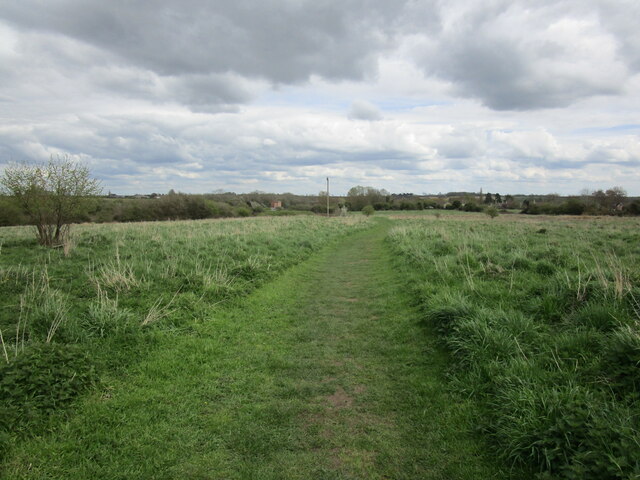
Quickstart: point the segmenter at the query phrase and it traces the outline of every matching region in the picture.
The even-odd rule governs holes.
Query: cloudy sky
[[[497,191],[503,193],[577,193],[581,190],[622,186],[629,194],[640,195],[640,1],[634,0],[311,0],[1,0],[0,5],[0,168],[12,161],[39,161],[64,153],[87,163],[106,189],[118,193],[166,192],[170,189],[204,193],[221,189],[240,192],[257,190],[316,194],[330,176],[335,194],[343,194],[353,185],[367,185],[398,192]]]

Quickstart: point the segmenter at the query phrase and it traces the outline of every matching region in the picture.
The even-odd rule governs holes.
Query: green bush
[[[489,216],[489,217],[493,219],[499,215],[498,209],[494,206],[490,206],[485,210],[485,214]]]
[[[216,202],[208,201],[209,209],[213,218],[224,218],[233,217],[234,215],[232,208],[229,204],[222,202]]]
[[[237,216],[242,217],[247,217],[251,216],[252,213],[250,209],[246,207],[240,207],[236,209],[236,212]]]
[[[569,199],[561,205],[558,209],[558,213],[569,215],[582,215],[587,207],[583,203],[576,199]]]
[[[483,209],[483,207],[479,205],[472,201],[473,202],[468,202],[461,206],[460,209],[467,212],[481,212]]]
[[[366,205],[366,206],[362,208],[362,213],[367,216],[369,216],[375,213],[375,210],[373,206],[371,205]]]
[[[524,206],[522,213],[533,215],[545,214],[548,215],[582,215],[586,210],[586,205],[576,199],[568,199],[567,201],[558,204],[548,203],[529,203]]]

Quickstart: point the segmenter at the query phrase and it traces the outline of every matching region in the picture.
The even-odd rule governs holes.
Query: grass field
[[[99,379],[102,373],[126,366],[152,348],[161,336],[188,334],[217,308],[242,297],[287,268],[305,259],[322,247],[366,226],[366,220],[359,217],[329,220],[305,216],[231,220],[77,226],[74,231],[74,246],[69,250],[53,250],[38,246],[30,227],[3,228],[0,232],[0,322],[3,363],[0,382],[0,445],[10,445],[16,437],[37,434],[52,413],[57,413],[82,390]]]
[[[38,248],[28,229],[0,229],[0,309],[5,361],[0,371],[0,438],[3,478],[276,478],[424,478],[632,478],[640,474],[639,397],[640,328],[639,285],[640,222],[634,219],[501,216],[427,211],[341,218],[290,217],[116,225],[87,225],[76,228],[74,247],[66,251]]]
[[[496,452],[509,462],[533,467],[544,478],[637,478],[640,474],[640,255],[640,222],[635,219],[605,218],[529,218],[505,216],[492,220],[480,215],[426,216],[401,221],[390,233],[390,244],[404,259],[413,292],[425,322],[451,352],[451,375],[457,389],[481,406],[476,423],[491,438]]]

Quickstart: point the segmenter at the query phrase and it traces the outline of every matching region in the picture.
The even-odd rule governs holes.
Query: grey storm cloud
[[[116,1],[104,2],[88,2],[80,0],[64,0],[43,5],[34,1],[4,2],[0,7],[0,17],[20,27],[64,35],[108,51],[126,62],[149,69],[160,75],[202,74],[234,72],[251,77],[263,77],[278,84],[303,81],[313,74],[335,79],[362,78],[372,67],[372,54],[384,45],[386,40],[381,33],[386,21],[401,12],[404,1],[349,0],[316,2],[298,1],[277,2],[260,0],[226,1],[189,0],[178,2],[165,0],[152,3]]]
[[[420,39],[412,49],[412,56],[426,75],[439,77],[451,83],[457,94],[478,99],[494,110],[523,110],[565,106],[590,96],[620,94],[630,73],[640,70],[640,34],[635,23],[640,16],[640,3],[635,0],[500,0],[485,2],[419,0],[415,1],[357,0],[298,1],[230,0],[212,2],[205,0],[159,0],[151,8],[147,2],[63,0],[50,2],[24,0],[0,3],[0,19],[21,30],[49,35],[36,46],[31,45],[30,57],[56,57],[60,68],[92,67],[95,83],[127,95],[140,96],[158,101],[171,100],[184,104],[197,111],[227,111],[233,105],[251,101],[255,88],[244,79],[263,80],[272,85],[302,83],[315,75],[331,80],[362,79],[375,74],[379,56],[401,44],[407,38]],[[55,49],[62,38],[77,45]]]

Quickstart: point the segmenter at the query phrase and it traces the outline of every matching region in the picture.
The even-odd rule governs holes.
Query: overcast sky
[[[640,196],[640,0],[180,0],[1,0],[0,5],[0,168],[11,161],[41,161],[62,153],[86,162],[107,190],[123,194],[176,190],[201,194],[221,189],[245,193],[253,190],[318,194],[330,176],[335,194],[343,194],[353,185],[367,185],[395,192],[442,192],[462,190],[508,193],[577,193],[582,190],[622,186],[631,194]]]

